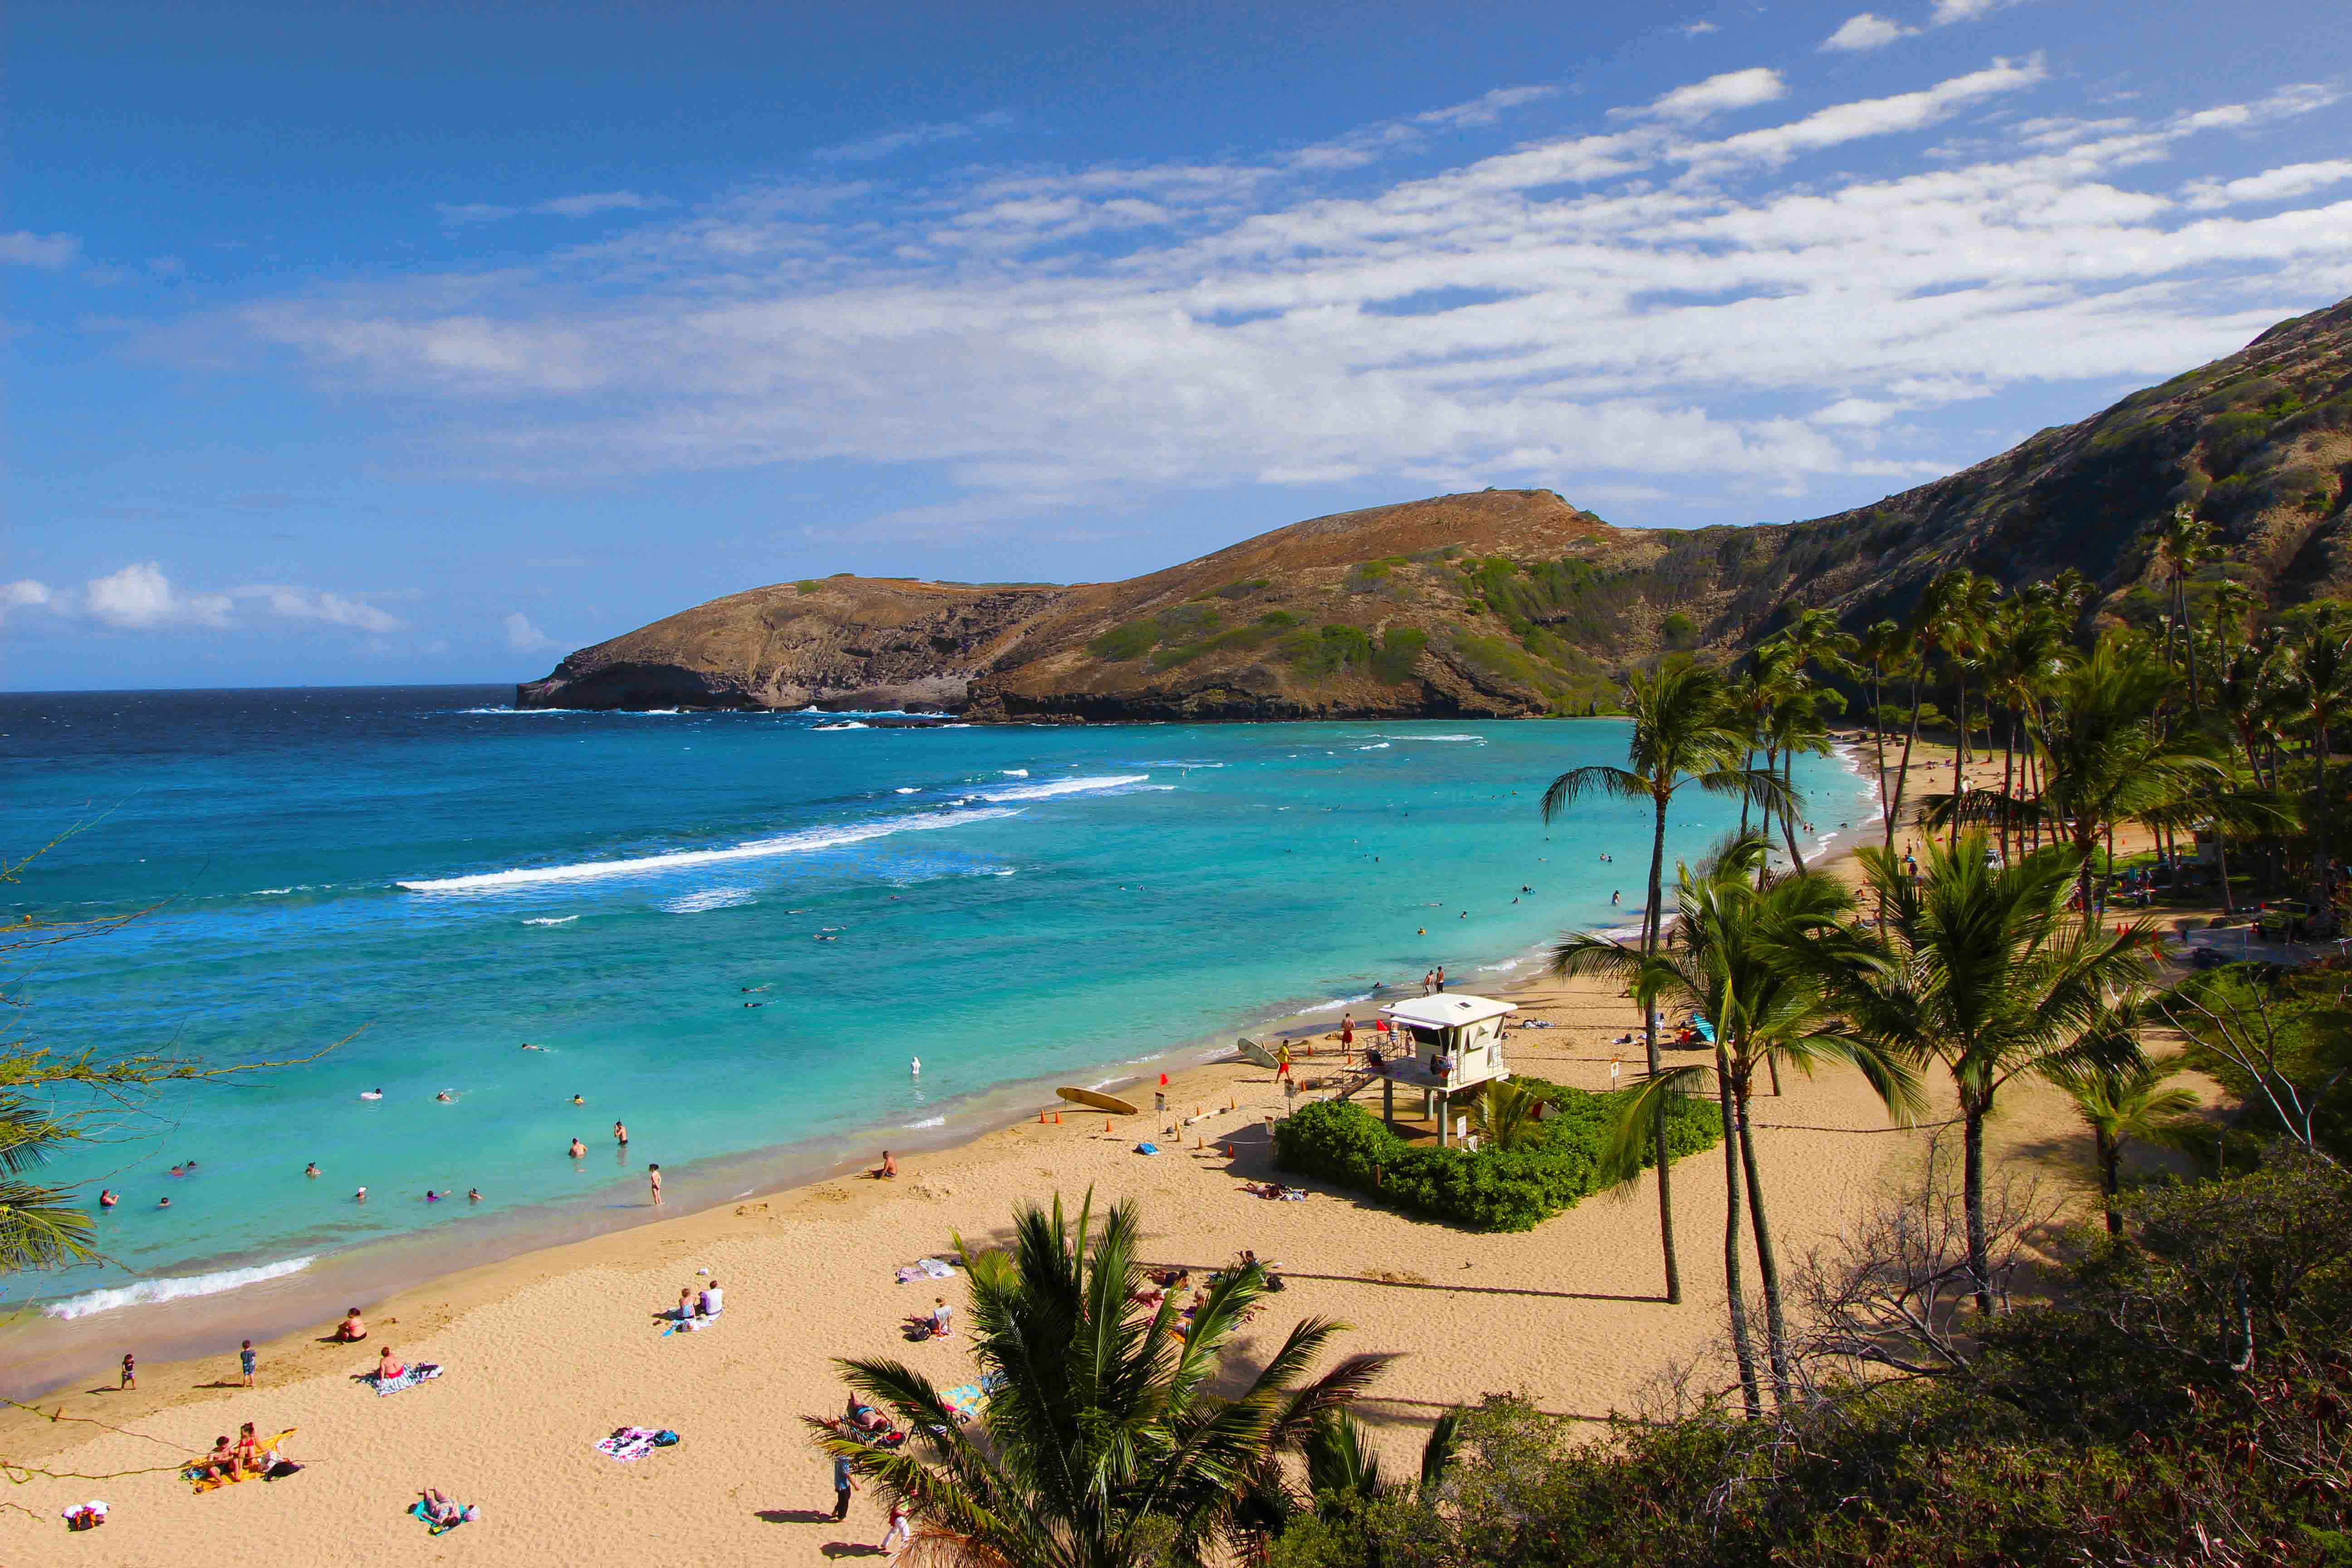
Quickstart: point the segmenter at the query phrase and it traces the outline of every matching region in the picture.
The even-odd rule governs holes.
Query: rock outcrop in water
[[[887,709],[961,713],[978,720],[1206,720],[1516,716],[1591,710],[1625,664],[1671,647],[1735,651],[1777,626],[1792,603],[1829,605],[1851,624],[1903,611],[1935,574],[1964,565],[2014,585],[2072,566],[2097,584],[2107,614],[2153,614],[2146,527],[2185,501],[2220,526],[2229,573],[2277,603],[2352,589],[2345,499],[2352,456],[2352,301],[2275,326],[2240,353],[2137,394],[2081,424],[2042,431],[2000,457],[1870,506],[1801,523],[1678,531],[1616,528],[1549,490],[1483,490],[1309,520],[1148,576],[1094,585],[963,584],[844,576],[759,588],[710,602],[567,657],[548,678],[518,688],[522,706]]]

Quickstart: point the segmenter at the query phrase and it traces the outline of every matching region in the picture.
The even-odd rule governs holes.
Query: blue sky
[[[1106,578],[1154,568],[1302,517],[1486,484],[1549,487],[1629,526],[1811,517],[1907,488],[2239,345],[2276,319],[2352,295],[2352,41],[2340,1],[1884,0],[1856,5],[46,5],[17,1],[9,15],[10,167],[0,233],[9,381],[6,531],[0,534],[0,686],[14,689],[508,679],[541,675],[562,652],[736,588],[840,571],[984,580]]]

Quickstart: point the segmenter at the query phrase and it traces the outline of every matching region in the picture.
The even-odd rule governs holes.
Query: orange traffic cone
[[[1108,1132],[1113,1131],[1113,1123],[1109,1118],[1106,1118],[1105,1126],[1105,1131]]]

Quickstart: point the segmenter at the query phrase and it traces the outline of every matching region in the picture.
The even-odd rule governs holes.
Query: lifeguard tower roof
[[[1451,1028],[1481,1022],[1517,1011],[1514,1005],[1466,994],[1441,994],[1430,996],[1406,999],[1382,1007],[1380,1012],[1399,1023],[1427,1028]]]

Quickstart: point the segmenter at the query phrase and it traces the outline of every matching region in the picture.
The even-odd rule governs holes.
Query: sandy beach
[[[1244,1246],[1280,1264],[1288,1283],[1242,1345],[1244,1357],[1264,1354],[1297,1318],[1326,1314],[1354,1325],[1339,1348],[1401,1354],[1363,1412],[1401,1460],[1435,1413],[1488,1392],[1517,1391],[1550,1411],[1596,1417],[1634,1407],[1664,1365],[1706,1356],[1722,1333],[1720,1158],[1687,1158],[1674,1172],[1685,1301],[1663,1305],[1651,1183],[1589,1200],[1528,1234],[1480,1236],[1416,1220],[1309,1182],[1306,1203],[1265,1202],[1243,1187],[1269,1174],[1268,1125],[1284,1100],[1267,1071],[1234,1061],[1182,1072],[1169,1087],[1170,1115],[1108,1119],[1071,1109],[906,1160],[896,1182],[845,1177],[526,1255],[366,1303],[372,1339],[355,1347],[323,1342],[331,1321],[259,1346],[258,1387],[239,1387],[234,1342],[206,1360],[142,1365],[136,1393],[97,1379],[0,1417],[0,1454],[57,1475],[14,1475],[0,1518],[0,1563],[200,1564],[263,1559],[315,1565],[428,1561],[810,1563],[864,1552],[883,1534],[881,1508],[862,1493],[845,1524],[832,1521],[828,1462],[809,1445],[797,1417],[841,1408],[836,1355],[898,1355],[945,1387],[972,1375],[963,1339],[906,1344],[898,1325],[962,1282],[895,1284],[899,1266],[1001,1239],[1015,1205],[1061,1195],[1140,1205],[1154,1261],[1213,1268]],[[1857,1075],[1833,1072],[1760,1103],[1762,1177],[1785,1258],[1827,1245],[1924,1151],[1927,1131],[1894,1131]],[[1510,1033],[1513,1068],[1582,1088],[1607,1089],[1612,1058],[1638,1071],[1640,1047],[1613,1045],[1636,1021],[1614,987],[1534,979],[1506,994],[1547,1027]],[[2004,1093],[1993,1146],[2005,1167],[2042,1173],[2050,1194],[2084,1193],[2089,1149],[2056,1090],[2025,1082]],[[264,1436],[288,1427],[299,1475],[193,1496],[174,1467],[247,1420]],[[440,1363],[439,1379],[382,1399],[354,1380],[388,1343],[404,1361]],[[710,1280],[724,1284],[727,1310],[708,1331],[664,1336],[656,1314]],[[429,1485],[480,1508],[479,1521],[436,1540],[403,1511]],[[681,1442],[629,1464],[598,1454],[594,1442],[623,1424],[675,1429]],[[58,1510],[95,1496],[113,1508],[105,1530],[68,1536]],[[1161,1129],[1198,1110],[1203,1120],[1170,1139]],[[1301,1063],[1309,1080],[1334,1063],[1321,1054]]]

